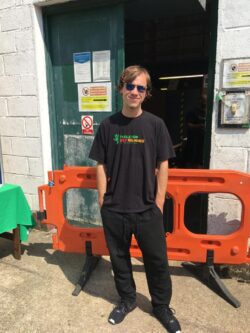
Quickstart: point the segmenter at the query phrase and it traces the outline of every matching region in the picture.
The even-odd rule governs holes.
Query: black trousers
[[[132,272],[131,258],[129,251],[133,233],[141,250],[143,257],[147,280],[149,290],[153,307],[165,305],[169,305],[172,294],[172,285],[169,270],[168,261],[166,253],[166,244],[162,213],[156,205],[152,209],[139,213],[119,213],[108,210],[104,205],[101,209],[101,213],[106,241],[110,253],[110,257],[113,270],[116,287],[122,301],[130,304],[135,302],[136,298],[136,288]]]

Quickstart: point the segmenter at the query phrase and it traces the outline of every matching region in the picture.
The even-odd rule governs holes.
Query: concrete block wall
[[[223,59],[238,58],[250,58],[250,0],[219,0],[218,23],[217,48],[215,75],[215,97],[221,87],[220,84],[222,76],[222,69]],[[218,104],[215,99],[214,106],[212,128],[210,169],[228,169],[246,172],[250,172],[250,129],[240,129],[218,128],[217,124],[218,120]],[[209,205],[208,228],[208,233],[228,233],[232,232],[238,228],[241,217],[242,208],[239,200],[235,197],[230,198],[221,194],[209,195]]]
[[[21,185],[32,209],[34,210],[38,209],[37,190],[37,186],[44,183],[44,177],[42,165],[42,152],[37,89],[37,80],[35,56],[34,31],[32,16],[32,1],[22,0],[1,0],[0,3],[0,116],[0,136],[1,140],[4,177],[5,182]]]
[[[250,58],[250,0],[239,0],[235,1],[231,0],[219,0],[218,23],[217,48],[215,76],[215,96],[220,89],[220,82],[222,74],[222,69],[223,59],[238,58]],[[215,100],[214,104],[211,148],[211,154],[210,169],[232,169],[250,173],[250,166],[249,162],[250,158],[250,129],[232,129],[226,128],[222,129],[217,127],[218,111],[218,104]]]
[[[209,206],[208,225],[207,234],[229,234],[237,230],[240,226],[241,217],[242,211],[242,206],[240,200],[235,196],[230,194],[217,193],[213,194],[209,194]]]

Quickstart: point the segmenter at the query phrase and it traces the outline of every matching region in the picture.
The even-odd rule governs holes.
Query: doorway
[[[212,32],[211,18],[217,9],[210,6],[218,1],[204,0],[157,0],[153,2],[149,0],[133,0],[122,2],[117,0],[89,1],[74,1],[64,4],[45,7],[43,11],[47,57],[47,69],[49,100],[53,169],[62,169],[64,164],[71,165],[90,165],[94,163],[87,157],[94,137],[81,134],[81,113],[78,109],[77,85],[74,81],[73,54],[78,52],[111,50],[112,113],[119,111],[119,95],[116,88],[119,74],[124,67],[133,64],[139,64],[146,67],[150,71],[153,85],[153,97],[145,103],[144,109],[154,113],[163,119],[169,130],[176,152],[176,158],[170,161],[170,167],[188,167],[188,163],[186,151],[187,135],[187,117],[190,112],[198,107],[203,93],[208,93],[208,100],[212,101],[213,83],[213,76],[215,53],[216,30]],[[87,224],[90,220],[93,225],[100,225],[100,219],[96,196],[92,191],[78,192],[72,189],[65,197],[65,217],[75,225]],[[211,108],[207,108],[205,135],[201,153],[202,157],[201,166],[208,168],[210,148],[211,118]],[[95,134],[101,121],[111,114],[106,112],[97,113],[89,111],[88,115],[93,115]],[[206,73],[210,84],[206,86]],[[217,25],[216,21],[212,24],[216,29]],[[206,205],[200,205],[205,208],[201,210],[206,211]],[[170,208],[167,214],[171,214]],[[202,231],[199,226],[198,232]]]
[[[175,1],[155,0],[153,4],[151,0],[137,0],[125,2],[125,65],[139,64],[147,68],[151,74],[153,87],[152,98],[144,103],[144,109],[155,114],[163,119],[167,126],[175,148],[176,156],[170,163],[171,167],[192,168],[199,168],[206,167],[204,156],[210,152],[204,150],[206,112],[207,106],[207,75],[209,71],[210,56],[209,52],[210,38],[210,21],[211,11],[208,1],[189,0],[191,1],[179,0]]]
[[[168,129],[175,149],[176,157],[170,160],[170,167],[179,168],[208,168],[210,151],[212,107],[208,108],[208,94],[211,105],[214,78],[213,72],[215,57],[216,32],[217,22],[215,18],[217,14],[216,2],[206,1],[192,0],[188,1],[182,0],[171,1],[159,0],[152,1],[148,0],[136,0],[126,2],[124,12],[125,22],[124,27],[125,43],[124,47],[125,57],[125,66],[136,64],[142,65],[148,69],[151,75],[153,89],[151,98],[144,103],[144,109],[153,113],[163,119]],[[198,193],[188,198],[185,208],[185,226],[194,233],[206,233],[207,227],[208,194]],[[170,197],[165,203],[164,212],[166,224],[165,230],[171,232],[173,225],[173,202]]]

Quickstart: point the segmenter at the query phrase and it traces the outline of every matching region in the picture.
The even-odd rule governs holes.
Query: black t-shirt
[[[141,115],[135,118],[130,118],[126,117],[120,112],[113,115],[107,118],[101,123],[93,143],[89,156],[90,158],[106,165],[107,181],[107,190],[104,197],[104,205],[111,210],[119,212],[124,212],[131,213],[144,211],[154,205],[156,192],[156,181],[155,172],[158,162],[164,161],[174,156],[172,144],[168,131],[162,119],[150,113],[144,111]]]

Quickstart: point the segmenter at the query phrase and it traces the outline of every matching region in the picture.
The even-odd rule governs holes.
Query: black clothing
[[[181,328],[180,324],[177,319],[174,315],[174,311],[171,309],[167,307],[158,307],[153,309],[153,313],[155,316],[167,330],[170,333],[176,333],[181,332]]]
[[[132,234],[134,234],[143,255],[144,263],[148,285],[154,307],[163,305],[168,306],[172,295],[172,289],[166,253],[166,244],[162,213],[155,204],[156,188],[156,181],[155,170],[159,162],[167,160],[174,156],[171,140],[164,123],[161,119],[147,112],[143,111],[141,115],[135,118],[128,118],[119,113],[113,115],[102,122],[93,143],[89,157],[106,165],[107,183],[107,190],[104,197],[104,203],[101,209],[101,213],[105,237],[109,251],[117,290],[124,304],[130,305],[135,303],[136,293],[135,283],[133,278],[131,260],[129,251],[131,243]]]
[[[173,157],[174,153],[171,140],[167,129],[164,123],[161,119],[150,113],[144,111],[141,115],[135,118],[130,118],[126,117],[120,112],[113,115],[105,119],[100,126],[92,146],[89,157],[97,161],[106,165],[107,181],[108,179],[107,190],[104,197],[104,205],[113,211],[131,213],[145,211],[154,205],[156,190],[156,184],[155,169],[158,163]]]
[[[129,304],[134,304],[136,299],[136,288],[132,273],[132,268],[129,250],[132,236],[133,233],[142,252],[148,285],[153,307],[164,305],[169,306],[170,301],[172,294],[172,287],[168,264],[168,260],[166,254],[166,244],[162,213],[155,204],[153,208],[141,213],[130,213],[126,214],[111,211],[102,205],[101,213],[106,240],[110,254],[116,287],[119,295],[124,303]]]
[[[136,304],[136,303],[131,304],[125,303],[121,301],[118,304],[112,311],[109,316],[108,321],[113,325],[115,325],[121,323],[125,318],[127,314],[135,309],[137,305]]]

